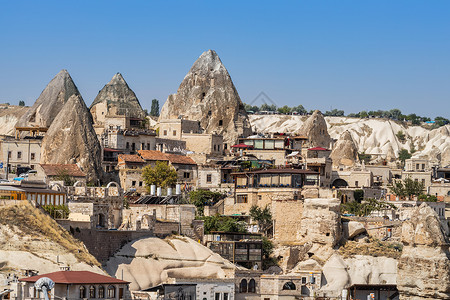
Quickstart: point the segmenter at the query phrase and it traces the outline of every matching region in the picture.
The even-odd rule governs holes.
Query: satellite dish
[[[44,296],[45,300],[49,300],[48,296],[48,292],[52,289],[53,289],[55,284],[50,278],[46,277],[42,277],[35,282],[34,286],[37,290],[41,290],[44,294]]]

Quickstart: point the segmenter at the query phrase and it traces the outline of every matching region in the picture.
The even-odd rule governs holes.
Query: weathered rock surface
[[[331,143],[331,138],[329,134],[328,135],[327,125],[323,115],[319,110],[316,110],[304,123],[300,129],[298,133],[308,138],[307,144],[310,147],[318,147],[329,148]]]
[[[102,177],[101,160],[101,148],[93,127],[92,117],[83,100],[80,95],[73,95],[67,102],[54,120],[47,132],[43,140],[41,151],[41,164],[78,164],[81,169],[86,173],[89,181],[95,181]]]
[[[63,69],[54,77],[42,92],[34,104],[19,120],[16,126],[27,127],[36,126],[48,128],[71,96],[80,94],[77,88],[67,70]]]
[[[121,278],[123,273],[123,280],[130,281],[130,290],[140,290],[155,286],[165,282],[171,278],[189,279],[202,278],[213,278],[218,279],[231,278],[235,266],[229,262],[202,245],[188,238],[182,237],[175,237],[166,239],[152,238],[146,238],[131,242],[122,247],[114,256],[109,259],[106,265],[106,270],[109,274]]]
[[[15,130],[15,126],[20,118],[25,114],[26,114],[30,107],[11,105],[0,105],[0,135],[13,135]]]
[[[340,199],[325,199],[305,199],[304,202],[303,212],[301,222],[300,240],[309,241],[315,244],[326,245],[333,247],[336,243],[340,241],[341,236],[340,205]]]
[[[340,165],[349,166],[353,166],[358,159],[358,150],[352,137],[350,131],[345,131],[340,137],[336,144],[334,146],[330,156],[333,162],[333,165],[339,166]]]
[[[102,274],[105,273],[100,269],[100,265],[94,257],[88,253],[84,245],[79,241],[72,237],[70,233],[58,225],[52,218],[33,207],[26,201],[18,205],[4,206],[0,206],[0,281],[4,273],[12,273],[21,275],[24,269],[38,270],[40,274],[51,272],[60,271],[60,266],[69,266],[73,270],[86,270]]]
[[[90,107],[90,111],[93,117],[94,123],[96,125],[103,125],[106,116],[112,116],[125,115],[130,117],[143,119],[145,118],[145,114],[134,92],[131,90],[121,74],[117,73],[113,77],[110,82],[105,85],[94,100]]]
[[[449,242],[445,236],[444,231],[434,210],[424,202],[420,207],[418,207],[410,220],[404,222],[402,228],[402,241],[404,245],[402,254],[399,261],[398,268],[397,283],[401,299],[450,299],[450,261]]]
[[[235,143],[238,137],[251,135],[251,130],[247,115],[242,102],[228,72],[222,63],[216,52],[212,50],[208,50],[199,57],[183,80],[178,89],[177,94],[170,95],[161,110],[160,119],[175,119],[181,116],[186,119],[200,121],[200,124],[207,134],[215,132],[224,136],[224,143],[228,143],[228,148]]]
[[[345,238],[350,239],[351,239],[362,233],[366,232],[366,230],[363,224],[359,222],[354,221],[350,221],[348,222],[344,222],[343,225],[343,234]]]

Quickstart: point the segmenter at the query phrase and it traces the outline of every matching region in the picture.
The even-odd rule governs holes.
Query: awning
[[[232,146],[232,148],[253,148],[253,146],[249,145],[248,145],[241,143],[242,144],[237,144]]]

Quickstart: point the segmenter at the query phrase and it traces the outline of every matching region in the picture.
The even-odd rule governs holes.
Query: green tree
[[[358,156],[358,157],[360,161],[365,161],[363,162],[367,164],[369,163],[371,159],[371,155],[369,154],[365,154],[365,152],[361,152],[363,153],[359,153]]]
[[[22,100],[20,100],[18,105],[21,106],[25,106],[25,102]]]
[[[359,113],[359,117],[362,118],[367,118],[368,116],[368,115],[367,111],[362,111]]]
[[[152,102],[150,114],[152,116],[158,117],[159,115],[159,101],[157,99],[153,99]]]
[[[423,194],[424,189],[424,185],[420,182],[413,180],[410,178],[406,178],[403,180],[398,180],[394,181],[392,185],[389,186],[390,191],[397,196],[402,197],[408,197],[410,198],[414,196],[418,196]]]
[[[165,162],[157,161],[155,166],[153,167],[150,165],[145,166],[142,171],[142,175],[143,179],[146,184],[149,190],[151,185],[155,185],[161,187],[166,187],[171,186],[175,184],[177,180],[177,173],[174,168],[170,166]]]
[[[397,208],[393,205],[384,201],[379,200],[375,199],[368,199],[360,203],[354,201],[345,203],[341,205],[341,213],[347,213],[352,214],[358,216],[368,216],[372,212],[390,208],[395,209]]]
[[[403,132],[403,130],[402,132],[401,130],[397,132],[396,135],[399,141],[403,143],[406,141],[406,136]]]
[[[344,116],[344,114],[345,114],[343,110],[334,109],[330,111],[327,111],[323,114],[326,116]]]
[[[297,113],[302,115],[307,114],[307,110],[302,106],[304,105],[300,105],[292,107],[292,111],[291,109],[292,112],[297,112]]]
[[[278,108],[278,112],[282,114],[287,114],[291,112],[291,108],[289,106],[285,105],[282,107]]]
[[[247,227],[245,222],[236,220],[237,219],[227,216],[214,215],[216,216],[209,216],[200,218],[204,221],[204,228],[206,235],[214,231],[234,232],[243,233],[247,232],[246,226]]]
[[[275,111],[277,110],[277,106],[275,104],[269,105],[267,103],[263,103],[260,107],[260,111]]]
[[[402,162],[403,165],[405,162],[405,160],[410,159],[412,155],[408,152],[409,151],[405,149],[401,149],[398,153],[399,160]]]
[[[67,186],[72,186],[75,182],[75,181],[74,177],[70,176],[67,170],[62,169],[58,171],[56,176],[55,177],[56,180],[59,181],[63,181],[64,185]]]
[[[223,198],[227,195],[225,195],[219,192],[214,192],[209,190],[205,190],[199,189],[190,192],[189,197],[190,203],[195,205],[196,206],[198,215],[202,216],[204,213],[204,207],[213,205]]]
[[[251,218],[258,223],[259,230],[267,236],[267,235],[268,230],[272,227],[272,215],[270,209],[268,205],[266,205],[264,209],[262,209],[258,206],[257,205],[253,205],[250,209],[249,213]]]
[[[360,189],[356,189],[358,190],[354,190],[353,195],[354,193],[354,198],[356,202],[361,203],[364,198],[364,190]]]

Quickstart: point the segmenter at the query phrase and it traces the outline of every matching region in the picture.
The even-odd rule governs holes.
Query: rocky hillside
[[[0,135],[13,135],[14,133],[15,126],[17,122],[30,108],[25,106],[5,105],[0,105]]]
[[[91,105],[90,109],[95,125],[103,125],[106,116],[127,115],[136,118],[144,118],[145,114],[134,92],[131,90],[121,74],[117,73],[113,77],[110,82],[105,85],[99,93]]]
[[[16,125],[25,127],[32,126],[49,127],[64,105],[72,95],[78,95],[80,94],[68,71],[63,69],[55,76],[45,88],[34,104],[20,119]]]
[[[247,115],[242,102],[228,72],[216,52],[212,50],[208,50],[199,57],[181,83],[176,94],[170,95],[161,110],[160,119],[175,119],[181,116],[186,119],[200,121],[200,125],[208,133],[216,132],[224,135],[224,142],[230,146],[235,142],[238,137],[243,135],[247,136],[251,133]]]
[[[214,278],[221,279],[228,278],[234,269],[234,265],[200,244],[186,237],[173,237],[164,239],[154,238],[146,238],[131,242],[122,247],[107,263],[106,270],[110,275],[121,278],[123,273],[123,280],[130,281],[130,290],[140,290],[155,286],[160,284],[171,278],[189,279],[202,278]]]
[[[9,206],[0,206],[0,274],[11,273],[15,273],[23,269],[31,269],[39,271],[40,274],[60,270],[60,266],[70,266],[72,270],[88,270],[99,273],[104,272],[100,269],[100,265],[94,257],[88,253],[83,243],[73,238],[71,234],[62,228],[52,219],[47,215],[24,201],[20,204]]]
[[[405,149],[410,150],[412,145],[416,151],[415,156],[421,156],[433,159],[443,159],[443,165],[450,164],[450,125],[431,130],[418,126],[407,126],[391,120],[379,119],[364,119],[341,117],[325,117],[329,133],[332,138],[338,140],[345,131],[349,131],[354,142],[359,152],[364,152],[368,154],[380,154],[397,156],[399,149]],[[253,131],[266,133],[281,132],[300,132],[303,124],[308,118],[304,116],[270,115],[251,115],[249,118]],[[404,134],[404,139],[399,139],[398,134],[401,130]]]

